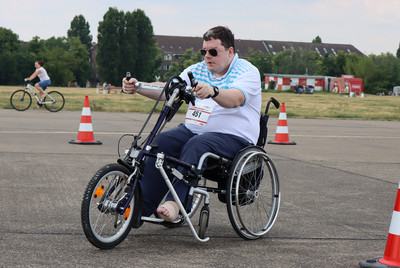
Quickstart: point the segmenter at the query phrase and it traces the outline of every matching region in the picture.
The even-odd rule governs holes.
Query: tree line
[[[43,60],[54,86],[65,86],[71,81],[83,86],[90,79],[93,72],[90,62],[90,56],[92,45],[92,38],[89,24],[82,15],[77,15],[73,19],[65,37],[52,37],[46,40],[41,39],[37,36],[28,42],[22,42],[12,30],[0,27],[0,85],[15,85],[23,83],[23,78],[29,76],[34,70],[34,62],[39,59]],[[156,43],[151,22],[143,10],[138,9],[131,12],[120,11],[115,8],[109,8],[98,25],[98,38],[96,60],[98,68],[97,72],[101,80],[117,85],[121,83],[121,79],[128,70],[142,81],[154,81],[161,73],[162,56]],[[263,82],[265,73],[294,74],[303,74],[339,77],[343,74],[352,75],[363,80],[366,93],[387,92],[396,86],[400,85],[400,46],[396,54],[384,53],[377,55],[362,56],[340,52],[336,55],[328,54],[321,56],[316,51],[296,50],[287,50],[274,55],[257,51],[250,51],[249,61],[258,67]],[[178,74],[192,64],[202,60],[202,56],[199,52],[188,49],[170,68],[161,80],[167,80],[170,76]],[[322,43],[321,37],[317,36],[312,42]]]

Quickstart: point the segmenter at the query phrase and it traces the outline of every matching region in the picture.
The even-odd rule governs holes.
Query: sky
[[[206,30],[217,25],[227,26],[231,29],[237,39],[310,42],[317,36],[321,37],[323,43],[350,44],[354,46],[366,55],[388,53],[396,54],[400,41],[400,0],[257,0],[213,0],[191,1],[167,0],[42,0],[38,1],[26,0],[0,0],[0,27],[10,29],[23,41],[30,41],[35,35],[43,39],[66,36],[72,20],[77,15],[83,15],[90,26],[93,41],[97,41],[97,30],[99,22],[110,7],[126,12],[142,9],[151,21],[155,35],[190,36],[201,37]]]

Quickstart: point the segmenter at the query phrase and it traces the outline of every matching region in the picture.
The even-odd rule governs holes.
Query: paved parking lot
[[[77,138],[81,113],[64,111],[53,113],[43,110],[30,110],[23,112],[11,110],[0,110],[0,251],[0,264],[6,267],[24,266],[137,267],[358,267],[359,261],[383,256],[400,176],[400,122],[376,121],[288,119],[290,141],[296,141],[297,145],[267,145],[266,149],[277,165],[281,184],[281,208],[275,225],[264,238],[254,241],[245,241],[238,237],[230,225],[225,206],[212,196],[210,223],[207,234],[211,239],[206,243],[197,242],[192,236],[187,226],[175,229],[168,229],[156,225],[146,224],[137,230],[133,230],[124,242],[113,250],[104,251],[93,247],[85,238],[80,222],[80,206],[84,190],[90,178],[100,167],[117,159],[117,142],[121,135],[138,131],[147,116],[140,114],[91,112],[95,139],[101,141],[103,145],[73,145],[68,142]],[[269,140],[274,139],[277,119],[270,119]],[[168,126],[172,127],[183,118],[179,114]]]

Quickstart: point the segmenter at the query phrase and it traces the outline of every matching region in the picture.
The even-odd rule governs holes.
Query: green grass
[[[363,98],[358,97],[352,98],[332,93],[322,92],[316,92],[313,94],[295,94],[292,92],[269,91],[263,92],[263,110],[270,96],[275,98],[280,102],[285,102],[286,112],[287,116],[293,118],[311,118],[334,119],[347,119],[400,120],[400,97],[367,95]],[[96,88],[73,88],[51,87],[47,91],[55,90],[60,91],[64,96],[66,100],[64,110],[75,111],[79,111],[82,109],[85,96],[89,97],[91,111],[124,112],[134,112],[149,113],[153,107],[154,101],[140,95],[115,94],[115,93],[108,94],[96,93]],[[0,86],[0,109],[12,109],[9,99],[13,91],[24,87],[6,86]],[[270,114],[273,117],[277,117],[280,111],[271,107]],[[179,112],[184,112],[187,106],[183,104]],[[37,109],[36,105],[32,105],[30,109]],[[162,104],[161,102],[157,110],[161,110]]]

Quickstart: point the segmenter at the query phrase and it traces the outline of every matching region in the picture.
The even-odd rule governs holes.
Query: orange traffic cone
[[[84,105],[82,111],[82,115],[80,123],[78,135],[77,140],[73,140],[69,141],[69,143],[74,144],[81,144],[98,145],[102,144],[102,142],[94,140],[94,136],[93,131],[91,116],[89,101],[88,96],[85,96]]]
[[[268,144],[275,144],[289,145],[293,145],[297,144],[294,142],[290,142],[289,137],[288,130],[286,113],[285,104],[283,101],[281,104],[281,110],[279,115],[278,126],[277,125],[275,140],[273,141],[269,141]]]
[[[400,267],[400,246],[399,248],[400,242],[400,183],[399,183],[396,200],[393,212],[390,226],[385,250],[383,258],[378,259],[380,258],[369,260],[359,262],[360,267],[364,268],[364,267],[368,268],[379,267]]]

